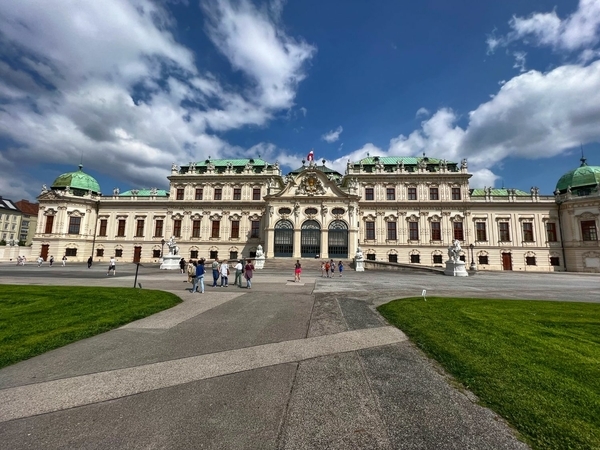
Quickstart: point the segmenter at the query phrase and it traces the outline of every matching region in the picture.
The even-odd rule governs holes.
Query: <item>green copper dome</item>
[[[66,173],[61,175],[53,182],[52,187],[54,189],[64,189],[68,187],[71,189],[83,191],[85,192],[90,191],[95,194],[100,194],[100,187],[96,179],[82,171],[82,166],[80,163],[78,171]]]
[[[556,189],[561,193],[566,192],[568,188],[575,189],[594,186],[600,182],[600,166],[588,166],[585,158],[582,157],[580,167],[570,171],[563,175],[557,182]]]

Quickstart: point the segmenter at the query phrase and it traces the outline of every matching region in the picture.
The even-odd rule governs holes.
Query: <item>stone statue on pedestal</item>
[[[255,264],[254,265],[256,270],[264,269],[265,257],[263,250],[262,245],[259,244],[256,250]]]
[[[357,250],[355,256],[355,271],[364,271],[364,256],[362,251],[360,247],[357,247]]]
[[[460,253],[462,249],[458,240],[455,240],[452,245],[448,246],[448,254],[449,258],[446,262],[446,267],[444,271],[444,275],[465,277],[469,275],[468,274],[465,262],[460,260]]]

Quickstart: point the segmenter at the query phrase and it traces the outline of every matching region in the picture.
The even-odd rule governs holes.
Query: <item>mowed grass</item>
[[[379,307],[379,311],[391,323],[406,333],[415,344],[437,361],[462,384],[477,395],[482,403],[503,416],[534,449],[600,449],[600,304],[561,302],[446,298],[409,298],[394,301]]]
[[[140,319],[178,304],[181,300],[176,295],[159,291],[124,288],[31,286],[0,285],[0,367],[4,367],[76,341],[107,331],[135,320]]]

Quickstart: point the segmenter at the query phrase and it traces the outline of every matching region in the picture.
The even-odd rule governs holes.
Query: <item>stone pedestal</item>
[[[467,277],[468,275],[465,262],[459,260],[459,261],[448,260],[446,263],[446,267],[443,274],[450,276]]]
[[[355,260],[355,271],[360,272],[364,272],[364,260]]]
[[[162,262],[160,266],[160,269],[171,270],[178,270],[180,269],[179,264],[180,259],[181,261],[181,256],[179,255],[174,255],[168,254],[170,255],[164,255],[162,259]]]
[[[254,261],[254,264],[255,270],[260,270],[264,268],[265,261],[265,257],[264,255],[261,257],[256,257]]]

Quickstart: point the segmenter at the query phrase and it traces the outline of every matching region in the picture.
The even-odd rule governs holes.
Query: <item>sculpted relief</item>
[[[326,192],[322,182],[315,174],[307,174],[301,181],[296,190],[296,195],[306,195],[310,196],[319,195],[324,195]]]

